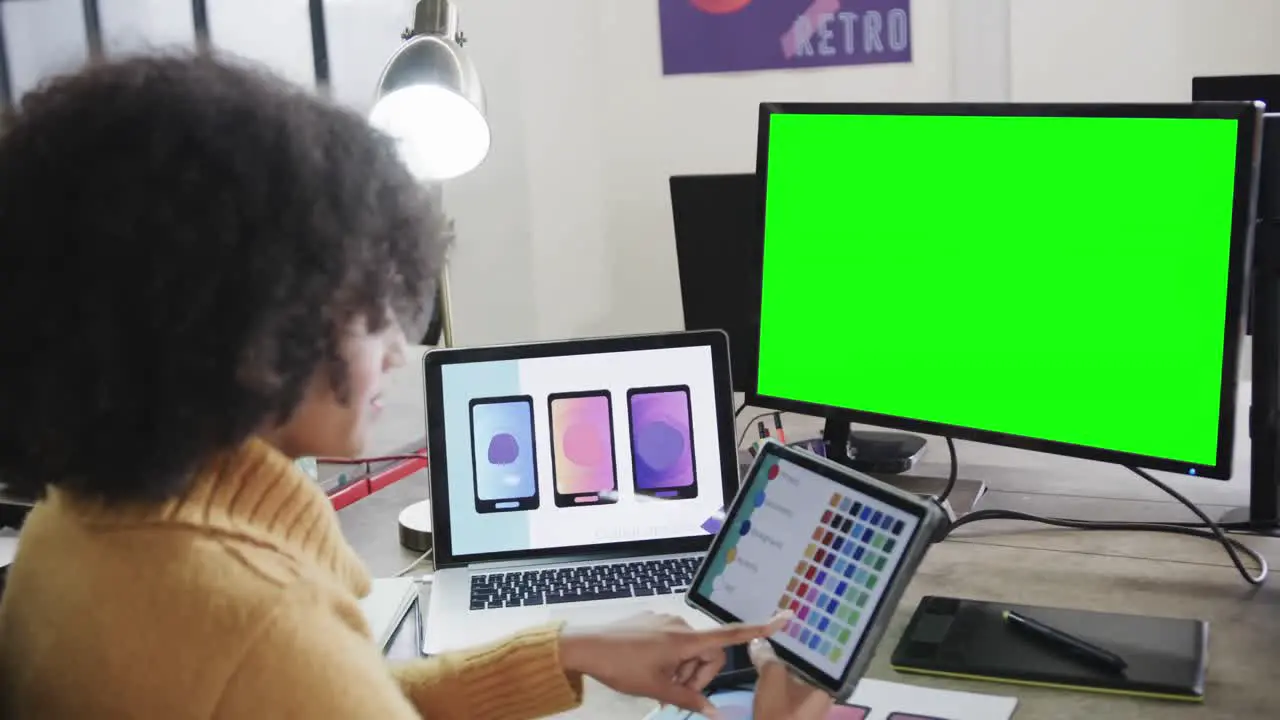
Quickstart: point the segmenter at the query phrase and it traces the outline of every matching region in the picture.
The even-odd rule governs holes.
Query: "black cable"
[[[771,411],[758,414],[749,419],[738,438],[736,447],[740,449],[744,441],[747,434],[758,421],[771,416],[775,413]]]
[[[1194,503],[1173,488],[1141,468],[1129,467],[1129,470],[1151,483],[1184,505],[1203,522],[1207,525],[1211,534],[1224,548],[1241,575],[1252,585],[1260,585],[1265,582],[1268,570],[1265,559],[1234,539],[1228,538],[1217,522],[1213,520]],[[1258,576],[1252,576],[1243,563],[1236,549],[1242,549],[1258,563],[1260,570]]]
[[[947,535],[962,526],[977,522],[992,520],[1015,520],[1079,530],[1100,531],[1158,532],[1214,540],[1223,545],[1240,575],[1251,585],[1258,586],[1264,583],[1269,573],[1268,563],[1259,553],[1233,538],[1224,535],[1220,538],[1215,534],[1191,527],[1166,523],[1125,521],[1115,522],[1081,520],[1039,516],[1012,510],[989,509],[974,511],[953,522],[947,530]],[[1240,557],[1240,553],[1247,555],[1260,568],[1256,575],[1249,572]]]
[[[940,541],[962,526],[977,522],[1000,519],[1022,521],[1066,528],[1093,531],[1137,531],[1160,532],[1212,540],[1222,545],[1236,570],[1249,585],[1259,586],[1265,583],[1269,572],[1268,562],[1261,554],[1233,538],[1227,536],[1222,526],[1207,516],[1196,504],[1168,485],[1140,468],[1128,467],[1130,471],[1152,484],[1185,506],[1200,519],[1199,523],[1125,521],[1094,521],[1040,516],[1013,510],[991,509],[973,511],[951,523],[938,537]],[[1258,568],[1257,574],[1251,573],[1244,563],[1241,553],[1248,556]],[[952,480],[958,473],[953,443],[948,439],[949,448],[952,452]],[[1247,523],[1236,523],[1229,526],[1233,528]]]
[[[736,409],[734,414],[735,420],[744,412],[747,406],[746,400]]]
[[[950,461],[950,467],[948,481],[942,492],[934,499],[938,504],[943,505],[952,493],[958,481],[958,461],[956,447],[953,439],[947,436],[945,440],[948,448]]]
[[[1039,516],[1017,511],[993,509],[973,511],[949,524],[939,534],[936,541],[940,542],[959,527],[976,522],[998,519],[1017,520],[1074,529],[1097,531],[1138,531],[1161,532],[1213,540],[1222,545],[1235,568],[1246,582],[1257,587],[1264,584],[1269,573],[1268,563],[1261,554],[1233,538],[1227,536],[1223,526],[1210,518],[1196,504],[1168,485],[1140,468],[1128,467],[1130,471],[1157,487],[1186,507],[1199,518],[1200,523],[1122,521],[1091,521]],[[942,492],[932,499],[941,507],[953,492],[958,480],[958,457],[954,439],[946,436],[950,464],[948,480]],[[761,413],[748,421],[737,441],[740,446],[751,428],[757,421],[773,413]],[[1251,573],[1241,557],[1241,553],[1248,556],[1259,569],[1256,575]],[[1248,530],[1248,523],[1231,523],[1226,529]]]
[[[422,340],[420,344],[434,347],[442,344],[443,340],[444,320],[444,309],[443,289],[438,286],[431,307],[431,316]]]
[[[1247,521],[1228,522],[1227,523],[1219,522],[1217,524],[1224,532],[1229,533],[1251,534],[1257,532],[1257,528],[1251,523]],[[1190,522],[1182,521],[1162,521],[1158,524],[1179,527],[1197,529],[1208,529],[1210,525],[1201,521]],[[1113,524],[1121,524],[1133,522],[1140,524],[1146,524],[1141,521],[1112,521]]]

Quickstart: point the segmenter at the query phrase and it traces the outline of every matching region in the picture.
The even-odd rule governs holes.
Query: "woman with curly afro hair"
[[[371,587],[367,572],[343,538],[326,496],[294,463],[301,456],[359,454],[378,409],[381,378],[406,360],[403,328],[422,319],[450,243],[446,221],[396,157],[394,145],[356,115],[259,71],[209,57],[141,57],[94,65],[27,94],[0,138],[0,480],[41,499],[26,521],[0,608],[0,711],[9,718],[307,718],[522,718],[554,713],[578,703],[585,673],[619,690],[706,711],[700,690],[723,664],[722,647],[770,633],[777,625],[693,631],[675,619],[651,617],[602,629],[536,628],[478,650],[388,667],[375,647],[356,603]]]

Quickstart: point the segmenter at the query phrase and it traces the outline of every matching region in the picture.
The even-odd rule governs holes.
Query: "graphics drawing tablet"
[[[900,672],[1080,690],[1170,700],[1203,701],[1207,671],[1208,623],[1196,619],[1168,618],[1009,604],[929,595],[922,599],[891,658],[891,665]],[[1006,620],[1005,613],[1012,612],[1120,657],[1125,664],[1123,668],[1109,668],[1085,661],[1056,644],[1019,630]]]
[[[721,622],[763,623],[781,610],[791,610],[795,616],[785,629],[770,639],[778,657],[805,679],[840,699],[847,699],[862,676],[902,594],[914,574],[943,516],[934,504],[828,460],[769,440],[762,446],[687,594],[687,602]]]

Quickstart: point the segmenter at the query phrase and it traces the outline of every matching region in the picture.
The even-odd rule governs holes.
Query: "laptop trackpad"
[[[556,606],[552,613],[552,619],[577,627],[589,626],[594,627],[615,623],[647,613],[667,614],[682,618],[692,627],[702,629],[714,627],[718,624],[714,621],[686,604],[682,595],[657,598],[638,599],[633,601],[612,601],[596,604],[571,604]]]
[[[569,625],[580,627],[610,624],[646,612],[658,611],[656,605],[652,603],[617,601],[612,601],[607,603],[575,606],[571,604],[559,607],[551,612],[552,620],[562,621]]]

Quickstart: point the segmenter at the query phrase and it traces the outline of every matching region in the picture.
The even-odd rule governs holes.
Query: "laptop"
[[[424,358],[427,429],[436,573],[428,607],[423,651],[431,655],[495,640],[525,628],[560,620],[590,627],[648,611],[681,616],[698,628],[713,622],[687,605],[682,597],[738,486],[728,339],[722,331],[703,331],[430,351]]]

